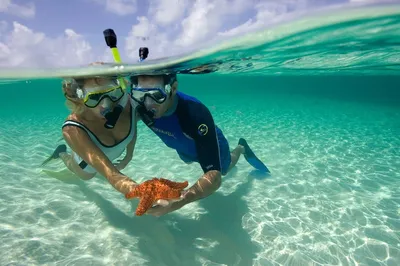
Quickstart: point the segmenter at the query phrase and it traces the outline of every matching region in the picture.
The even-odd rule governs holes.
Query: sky
[[[235,36],[264,27],[275,19],[287,13],[309,9],[315,7],[355,2],[371,2],[379,0],[67,0],[0,0],[0,67],[61,67],[84,66],[96,61],[113,62],[111,53],[104,40],[103,29],[112,28],[118,36],[118,47],[123,61],[128,63],[137,61],[139,47],[146,46],[150,49],[149,59],[170,56],[191,50],[198,45],[226,36]]]

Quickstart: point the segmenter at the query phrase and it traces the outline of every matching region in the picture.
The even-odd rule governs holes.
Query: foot
[[[49,161],[60,158],[60,154],[66,152],[67,148],[65,144],[62,144],[58,146],[50,157],[45,160],[42,164],[42,166],[43,166],[49,162]]]
[[[248,163],[258,170],[265,172],[270,172],[268,168],[265,166],[263,162],[258,159],[247,143],[245,139],[241,138],[240,137],[238,144],[244,147],[244,156]]]
[[[59,158],[61,153],[65,153],[67,149],[66,145],[64,144],[62,144],[58,146],[53,153],[51,157],[53,159],[57,159]]]

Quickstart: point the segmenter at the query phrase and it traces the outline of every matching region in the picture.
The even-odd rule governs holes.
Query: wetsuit
[[[181,92],[177,92],[173,108],[173,112],[155,120],[154,124],[150,128],[167,146],[176,150],[181,159],[185,162],[198,162],[201,166],[204,172],[212,170],[218,170],[224,175],[227,173],[231,160],[229,145],[221,130],[215,124],[212,116],[208,108],[197,99]]]

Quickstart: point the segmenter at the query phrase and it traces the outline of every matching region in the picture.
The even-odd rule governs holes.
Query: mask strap
[[[123,107],[125,107],[125,106],[127,103],[129,99],[128,98],[127,92],[126,94],[124,91],[124,94],[121,99],[119,103],[117,104]]]

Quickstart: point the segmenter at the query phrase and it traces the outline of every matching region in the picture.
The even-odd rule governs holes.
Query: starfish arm
[[[153,205],[154,199],[153,195],[145,195],[141,197],[137,208],[136,210],[136,214],[137,216],[141,216]]]
[[[179,199],[181,195],[181,191],[177,189],[174,189],[167,187],[165,189],[159,190],[157,194],[156,195],[156,200],[161,199]]]
[[[160,178],[160,182],[161,182],[166,185],[172,188],[179,189],[183,189],[187,187],[188,186],[188,182],[187,181],[181,182],[176,182],[162,178]]]
[[[125,196],[126,199],[130,199],[138,197],[140,197],[140,195],[138,187],[135,187],[135,188],[128,192]]]

